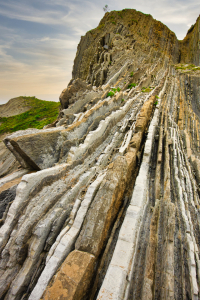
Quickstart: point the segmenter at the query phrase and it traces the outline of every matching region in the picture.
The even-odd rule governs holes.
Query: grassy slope
[[[2,134],[8,132],[12,132],[29,128],[36,128],[41,129],[46,125],[55,121],[58,115],[60,104],[60,103],[41,100],[38,99],[34,97],[27,97],[21,96],[22,100],[25,100],[27,103],[27,105],[32,107],[31,109],[25,112],[15,116],[9,117],[4,117],[0,118],[0,134]]]

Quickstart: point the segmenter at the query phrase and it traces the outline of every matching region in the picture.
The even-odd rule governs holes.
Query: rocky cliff
[[[132,10],[126,10],[119,12],[106,13],[99,26],[82,37],[77,51],[71,80],[68,86],[61,94],[60,99],[63,109],[60,113],[56,124],[42,130],[34,129],[15,132],[4,139],[5,144],[22,166],[21,170],[0,179],[1,215],[0,242],[1,259],[0,264],[0,298],[8,300],[71,299],[75,300],[140,299],[200,299],[200,115],[199,18],[196,23],[190,30],[183,41],[178,41],[175,35],[165,26],[148,15]]]

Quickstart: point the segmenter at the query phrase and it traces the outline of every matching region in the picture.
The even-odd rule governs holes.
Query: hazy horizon
[[[191,25],[195,23],[199,13],[199,3],[195,0],[189,3],[185,0],[165,1],[167,0],[157,1],[146,1],[142,0],[137,3],[129,0],[119,1],[110,0],[105,3],[97,1],[71,1],[57,0],[56,3],[52,0],[33,1],[29,0],[21,0],[17,1],[9,0],[6,1],[0,0],[0,66],[0,104],[5,103],[12,98],[20,96],[34,96],[42,100],[59,101],[59,96],[62,91],[67,85],[71,78],[72,67],[80,37],[89,30],[97,27],[104,14],[103,8],[106,3],[111,10],[121,10],[125,8],[133,8],[142,12],[150,14],[156,19],[168,26],[176,35],[178,39],[183,39]]]

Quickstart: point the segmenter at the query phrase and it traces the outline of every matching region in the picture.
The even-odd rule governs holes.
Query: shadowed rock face
[[[183,41],[178,41],[175,35],[165,26],[148,15],[132,10],[124,10],[120,12],[106,13],[99,26],[81,38],[74,64],[72,79],[60,97],[63,109],[60,113],[55,127],[41,130],[31,129],[14,133],[3,140],[21,165],[21,169],[0,179],[0,209],[1,217],[0,240],[0,298],[10,300],[71,299],[75,300],[114,299],[128,300],[191,299],[199,299],[200,271],[200,129],[200,80],[198,27],[199,19]]]

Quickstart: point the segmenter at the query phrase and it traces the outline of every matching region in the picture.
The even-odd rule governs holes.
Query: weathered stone
[[[69,231],[69,227],[63,229],[57,238],[56,242],[55,242],[50,250],[49,254],[47,258],[46,266],[39,279],[37,284],[32,292],[30,296],[30,300],[34,300],[38,299],[39,300],[47,286],[49,282],[59,267],[61,263],[70,252],[74,246],[75,241],[83,223],[85,217],[88,209],[95,195],[105,174],[98,176],[98,178],[90,185],[74,221],[73,225]]]
[[[144,132],[145,129],[149,120],[149,118],[152,112],[153,106],[154,100],[155,102],[155,97],[153,96],[146,102],[145,102],[143,106],[136,122],[135,127],[136,132],[140,131],[143,132]]]
[[[79,91],[80,93],[80,90],[84,90],[84,92],[87,88],[88,87],[86,83],[80,79],[76,79],[74,82],[65,89],[62,92],[59,98],[60,101],[63,109],[65,109],[69,106],[69,102],[73,95]]]
[[[138,150],[139,150],[142,140],[143,135],[142,132],[138,131],[140,132],[138,132],[135,134],[133,136],[131,140],[129,145],[131,146],[129,147],[136,148]]]
[[[98,257],[105,242],[107,238],[109,233],[109,229],[120,207],[125,187],[128,166],[125,158],[119,157],[114,163],[111,169],[107,173],[105,178],[102,183],[92,204],[89,210],[85,221],[79,237],[76,243],[76,249],[90,253]]]
[[[196,158],[192,161],[193,168],[194,166],[196,181],[197,179],[197,184],[198,184],[200,188],[200,159]]]
[[[15,157],[7,148],[3,142],[3,140],[6,136],[8,134],[2,134],[4,135],[0,135],[0,140],[1,138],[0,145],[0,178],[8,175],[14,172],[18,169],[20,165],[18,161],[17,161]]]
[[[55,276],[52,281],[47,288],[42,298],[42,299],[47,300],[57,300],[61,299],[76,300],[82,300],[87,293],[93,273],[95,264],[95,257],[88,253],[83,252],[75,250],[70,253],[62,265],[59,271]]]
[[[13,184],[2,191],[0,193],[0,219],[4,218],[3,217],[4,211],[5,213],[7,206],[8,208],[9,203],[10,203],[15,199],[16,193],[17,183],[11,183]]]
[[[147,252],[146,263],[143,288],[142,295],[142,299],[146,299],[151,300],[153,299],[153,294],[154,276],[154,272],[156,263],[156,259],[157,243],[157,233],[158,227],[159,207],[159,201],[157,201],[154,208],[153,215],[150,227],[150,235],[148,247]]]
[[[51,166],[58,161],[59,157],[60,148],[59,141],[60,134],[60,130],[56,129],[58,130],[47,131],[42,132],[38,130],[36,132],[34,129],[32,133],[28,131],[27,134],[23,132],[21,136],[15,136],[16,134],[6,137],[5,142],[8,148],[12,150],[21,164],[24,168],[31,167],[34,169],[38,170],[50,167]]]
[[[106,99],[93,107],[83,115],[81,119],[76,120],[67,128],[59,127],[51,129],[37,130],[37,129],[21,131],[18,132],[6,137],[4,141],[6,145],[13,153],[24,168],[32,168],[38,170],[51,167],[58,162],[64,162],[68,159],[70,163],[77,159],[77,155],[81,159],[84,155],[88,155],[88,146],[93,148],[98,146],[97,139],[101,142],[101,135],[108,135],[108,126],[112,127],[117,121],[124,117],[125,113],[130,107],[133,101],[132,99],[125,104],[121,109],[119,109],[111,116],[109,111],[113,108],[120,108],[116,105],[120,103],[120,96],[113,99]],[[72,147],[84,139],[87,133],[89,133],[91,129],[96,127],[96,123],[100,125],[94,134],[96,138],[95,140],[90,133],[85,140],[85,145],[81,144],[79,148]],[[108,115],[105,122],[99,122],[103,119],[102,114]],[[93,143],[90,142],[92,138]]]

